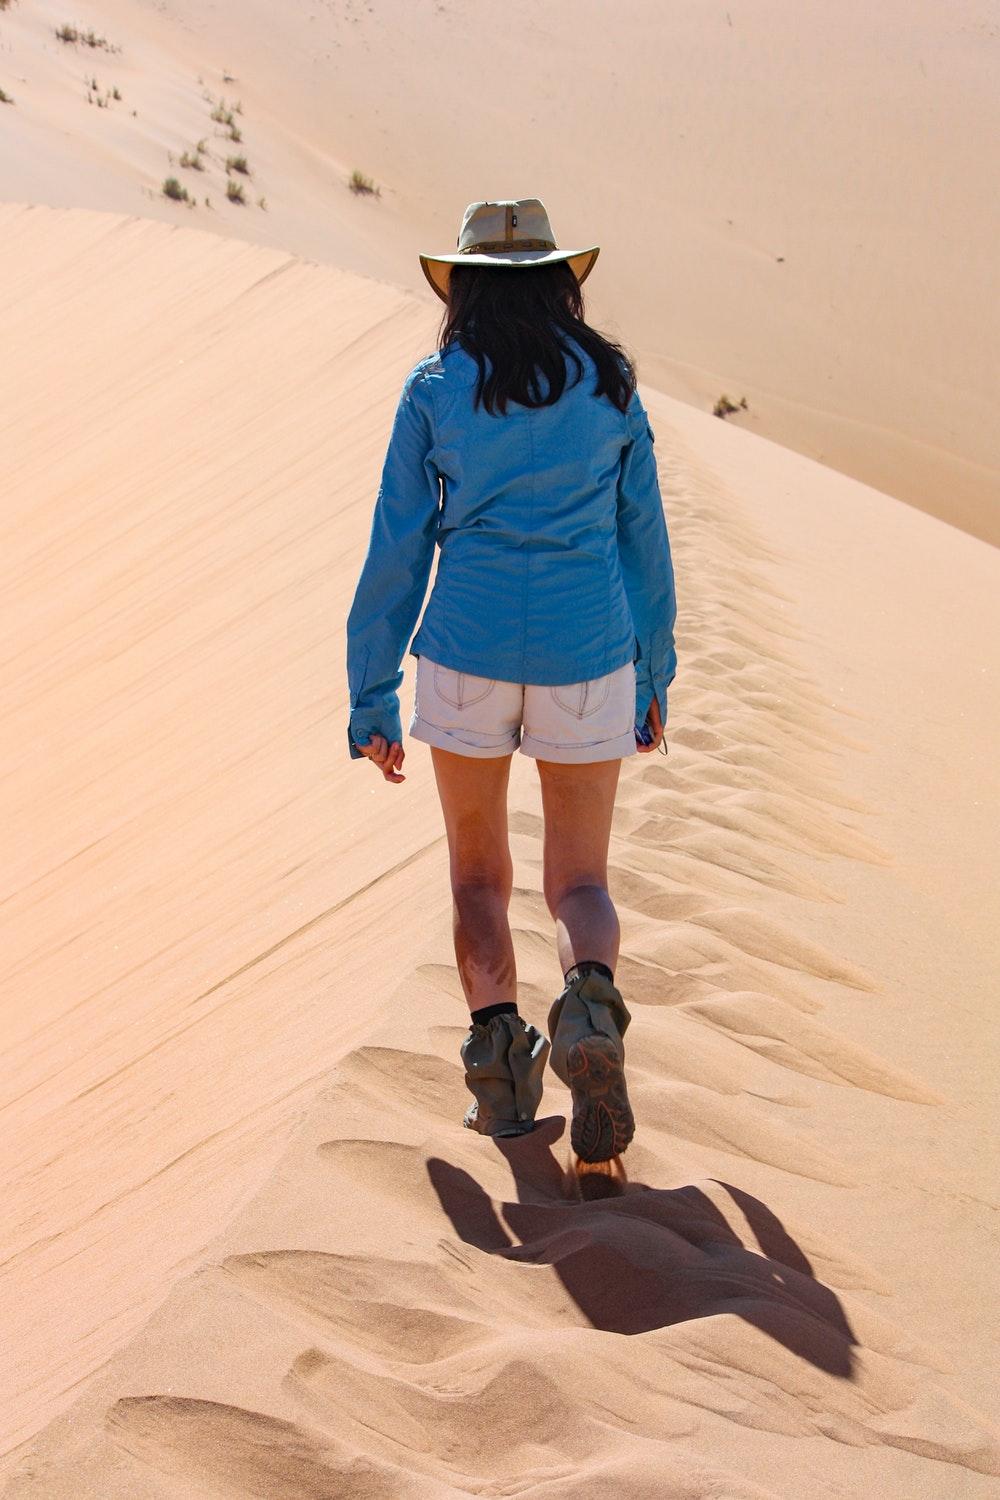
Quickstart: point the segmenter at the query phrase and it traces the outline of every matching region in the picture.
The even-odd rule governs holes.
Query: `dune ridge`
[[[989,1253],[989,1155],[975,1135],[986,1074],[987,979],[957,937],[978,920],[977,886],[923,863],[920,829],[880,766],[901,725],[914,734],[922,700],[900,679],[890,715],[879,704],[894,639],[873,633],[834,692],[828,668],[848,653],[815,623],[834,588],[819,467],[647,390],[679,578],[679,674],[670,702],[669,756],[625,762],[608,872],[623,926],[618,978],[635,1018],[627,1038],[639,1127],[623,1192],[566,1196],[566,1091],[550,1076],[537,1131],[497,1144],[461,1130],[463,1002],[453,957],[446,854],[429,761],[409,746],[406,786],[390,788],[345,756],[342,607],[364,548],[375,472],[399,376],[430,344],[425,310],[397,290],[251,247],[112,216],[0,209],[0,252],[23,277],[37,243],[64,295],[25,312],[3,396],[15,450],[5,585],[9,743],[19,751],[4,794],[18,858],[2,913],[15,958],[17,1099],[5,1101],[5,1197],[14,1234],[5,1295],[45,1306],[46,1317],[18,1327],[4,1474],[8,1499],[514,1495],[740,1500],[846,1493],[986,1497],[1000,1470],[980,1267]],[[515,756],[509,815],[517,884],[511,906],[521,1012],[541,1026],[559,980],[541,888],[541,804],[532,767]],[[868,507],[869,534],[920,570],[924,546],[973,555],[968,594],[995,581],[996,554],[975,539],[834,475],[844,506]],[[950,837],[974,855],[985,772],[970,757]],[[935,1012],[944,968],[964,995],[942,1056]],[[945,1295],[908,1248],[914,1235],[953,1271]],[[46,383],[56,347],[65,347],[65,401],[54,407]],[[947,691],[971,707],[980,679],[958,662]],[[926,921],[947,881],[955,903],[930,941]],[[5,273],[0,286],[16,310],[24,281]],[[735,442],[748,480],[723,478]]]

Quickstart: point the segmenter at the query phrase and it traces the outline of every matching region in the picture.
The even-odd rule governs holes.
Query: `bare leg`
[[[621,926],[607,887],[607,863],[610,834],[621,761],[616,759],[586,764],[567,764],[538,760],[545,824],[544,861],[544,888],[547,905],[554,918],[558,958],[563,974],[577,961],[590,958],[605,963],[614,972],[618,960]]]
[[[431,746],[434,769],[448,837],[453,904],[453,932],[457,966],[470,1012],[500,1002],[517,1002],[515,954],[507,915],[513,886],[513,867],[508,842],[507,801],[511,756],[471,757]]]
[[[558,951],[563,973],[585,959],[601,961],[614,973],[619,956],[620,925],[607,888],[607,856],[621,761],[617,759],[589,764],[562,764],[538,760],[545,817],[545,899],[555,920]],[[554,1007],[551,1066],[571,1090],[572,1104],[570,1175],[593,1182],[595,1175],[602,1180],[601,1195],[627,1178],[620,1158],[633,1136],[635,1125],[624,1076],[624,1058],[620,1040],[593,1027],[589,1016],[570,1003],[568,1017],[559,999]],[[627,1015],[620,996],[607,996],[619,1009],[607,1011],[617,1025]]]

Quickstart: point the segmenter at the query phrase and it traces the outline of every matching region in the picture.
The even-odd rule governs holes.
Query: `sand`
[[[634,0],[626,7],[572,0],[506,0],[503,7],[458,0],[258,0],[13,0],[0,14],[0,85],[15,101],[0,108],[0,200],[100,209],[211,229],[409,289],[438,314],[415,252],[452,249],[466,203],[485,198],[541,196],[561,245],[603,247],[586,289],[591,319],[628,343],[648,385],[708,413],[724,394],[739,409],[727,419],[995,543],[1000,542],[1000,430],[994,407],[1000,380],[1000,309],[996,272],[1000,209],[990,146],[1000,130],[996,7],[985,0],[790,5],[787,0],[728,0],[721,5]],[[226,199],[227,157],[247,159],[244,205]],[[195,203],[171,202],[161,191],[168,174],[183,180]],[[108,46],[59,42],[54,30],[69,23]],[[238,104],[239,143],[211,112]],[[357,170],[379,191],[355,196],[347,185]],[[203,172],[178,165],[204,139]]]
[[[628,1061],[639,1128],[617,1196],[565,1196],[567,1093],[551,1075],[535,1133],[500,1144],[461,1130],[464,1006],[453,957],[446,845],[428,752],[412,742],[396,787],[345,752],[344,617],[363,553],[386,432],[403,374],[433,343],[436,309],[408,290],[232,238],[112,212],[0,206],[5,501],[2,558],[5,861],[2,1146],[5,1496],[12,1500],[528,1496],[692,1500],[803,1496],[988,1497],[1000,1473],[995,1365],[996,775],[999,553],[977,537],[645,385],[677,568],[679,672],[670,701],[669,754],[624,762],[609,874],[623,929],[618,980],[633,1012]],[[541,809],[534,766],[515,755],[509,804],[521,1012],[541,1026],[560,980],[541,885]]]

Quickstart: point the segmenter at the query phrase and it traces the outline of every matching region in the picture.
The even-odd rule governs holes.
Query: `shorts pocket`
[[[433,673],[434,688],[437,695],[453,708],[462,709],[477,703],[486,697],[495,686],[496,680],[460,671],[435,663]]]
[[[603,677],[573,684],[550,686],[551,697],[559,707],[578,718],[584,718],[599,711],[608,699],[613,674],[608,674]]]

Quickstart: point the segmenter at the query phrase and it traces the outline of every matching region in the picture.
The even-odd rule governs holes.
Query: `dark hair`
[[[583,291],[567,260],[528,268],[452,264],[449,280],[449,297],[438,340],[438,350],[456,340],[477,362],[479,373],[475,396],[476,408],[482,402],[490,414],[506,413],[508,400],[533,408],[556,403],[566,386],[566,357],[574,361],[582,380],[585,368],[572,346],[574,341],[590,355],[598,369],[594,396],[607,395],[619,410],[624,411],[637,384],[632,361],[621,346],[590,327],[583,318]],[[543,395],[537,372],[544,374],[548,393]],[[486,375],[486,357],[493,368]]]

